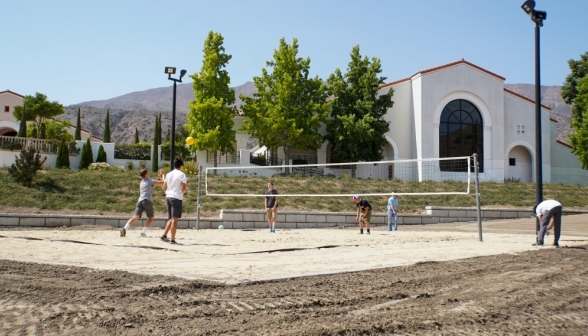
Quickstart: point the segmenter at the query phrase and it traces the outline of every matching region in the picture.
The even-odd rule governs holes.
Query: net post
[[[481,242],[483,241],[482,230],[481,210],[480,193],[479,173],[478,162],[478,155],[474,153],[473,155],[473,159],[475,178],[476,199],[477,217],[478,226],[479,240]]]
[[[202,166],[199,166],[198,174],[197,199],[197,206],[196,213],[197,211],[196,229],[200,230],[199,223],[200,219],[201,199],[201,182],[202,170]]]

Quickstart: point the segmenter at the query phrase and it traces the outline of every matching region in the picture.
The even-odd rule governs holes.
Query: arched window
[[[441,114],[440,122],[439,141],[439,150],[440,158],[453,157],[470,156],[475,153],[478,154],[479,162],[479,171],[483,172],[483,121],[480,112],[474,105],[467,101],[458,99],[452,101],[445,106]],[[441,165],[441,171],[467,171],[467,167],[458,165],[452,160],[442,160]]]

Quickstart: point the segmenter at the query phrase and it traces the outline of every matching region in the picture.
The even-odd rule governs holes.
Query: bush
[[[127,169],[129,170],[133,170],[134,168],[134,163],[131,161],[129,161],[125,164],[127,164]]]
[[[126,169],[122,166],[110,166],[108,163],[104,162],[99,162],[95,163],[92,163],[89,168],[89,170],[93,170],[112,171],[123,171]]]
[[[144,143],[130,144],[119,144],[115,145],[114,155],[116,159],[145,160],[150,160],[151,156],[151,144],[143,142]]]
[[[186,147],[185,143],[177,142],[177,140],[174,148],[175,150],[175,156],[178,157],[182,158],[185,160],[190,157],[192,156],[192,152]],[[170,142],[165,143],[161,145],[162,156],[162,160],[167,161],[171,160],[170,159]]]
[[[56,168],[61,168],[68,169],[70,168],[69,151],[68,145],[65,142],[65,140],[62,140],[58,150],[56,162]]]
[[[139,162],[139,166],[141,169],[145,169],[146,167],[146,161],[141,161]]]
[[[93,153],[89,137],[86,142],[83,146],[81,155],[79,168],[80,170],[84,169],[88,169],[88,168],[93,161]]]
[[[41,169],[47,158],[45,157],[41,159],[40,155],[34,148],[30,147],[31,148],[23,148],[20,153],[20,158],[17,156],[15,161],[8,170],[9,175],[18,183],[22,185],[27,187],[31,186],[37,171]]]
[[[107,155],[105,151],[103,146],[101,144],[98,151],[98,153],[96,161],[97,163],[101,162],[106,163],[107,161]]]
[[[195,161],[193,160],[188,161],[184,162],[184,167],[183,172],[187,174],[196,175],[198,175],[199,168]]]

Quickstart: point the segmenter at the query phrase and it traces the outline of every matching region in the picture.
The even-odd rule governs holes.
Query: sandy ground
[[[132,230],[122,239],[114,229],[98,227],[0,231],[0,335],[105,335],[109,334],[152,335],[238,334],[249,335],[365,335],[369,334],[442,335],[497,334],[578,335],[588,334],[588,215],[565,216],[560,248],[532,248],[534,219],[484,222],[484,242],[479,242],[476,223],[415,226],[401,226],[400,231],[389,233],[379,226],[369,235],[357,235],[357,229],[280,230],[274,235],[266,231],[200,230],[178,230],[178,247],[158,240],[159,230],[149,231],[149,238],[140,238],[138,229]]]
[[[400,227],[399,231],[389,232],[381,227],[374,229],[371,235],[359,235],[357,229],[314,229],[278,230],[274,235],[266,230],[245,231],[239,230],[178,230],[178,242],[182,245],[173,245],[159,240],[162,230],[158,229],[151,230],[148,237],[139,237],[140,229],[130,230],[125,238],[120,238],[117,230],[106,228],[58,230],[32,230],[4,231],[0,255],[2,259],[83,266],[106,270],[121,270],[145,274],[171,275],[193,279],[213,280],[231,283],[364,270],[376,268],[403,266],[426,261],[441,261],[531,250],[534,239],[531,220],[488,222],[484,224],[486,231],[483,235],[483,242],[479,242],[476,224],[459,224]],[[588,241],[588,229],[585,233],[573,231],[574,236],[562,237],[562,245],[575,246]],[[570,232],[577,226],[568,222],[567,227]]]

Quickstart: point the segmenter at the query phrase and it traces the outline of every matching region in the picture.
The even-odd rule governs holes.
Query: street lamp
[[[536,153],[536,205],[543,201],[543,195],[542,186],[543,182],[542,177],[542,163],[541,116],[541,95],[540,72],[540,29],[543,25],[543,21],[546,20],[547,13],[544,11],[535,10],[535,0],[529,0],[524,2],[521,7],[530,17],[535,24],[535,131]],[[539,232],[539,220],[537,217],[536,224],[536,231]]]
[[[171,75],[176,73],[176,67],[165,67],[165,73],[168,74],[168,79],[174,82],[173,86],[172,119],[171,125],[170,144],[170,170],[173,170],[174,168],[173,164],[175,156],[175,132],[176,102],[176,86],[177,82],[182,82],[182,78],[188,72],[185,70],[181,70],[179,79],[172,78]]]

